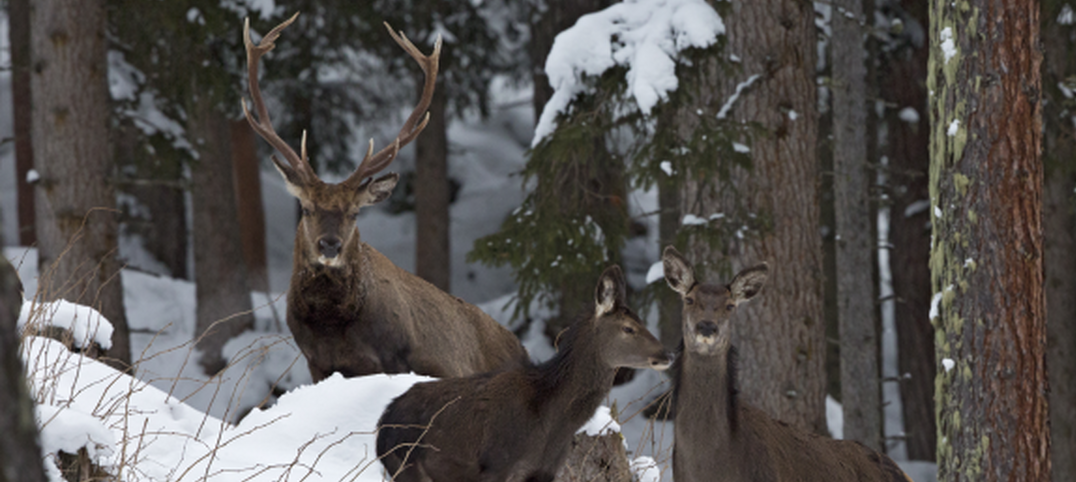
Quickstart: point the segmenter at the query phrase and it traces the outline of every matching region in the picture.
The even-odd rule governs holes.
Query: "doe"
[[[755,297],[761,290],[768,275],[768,266],[764,264],[742,270],[728,285],[697,282],[691,265],[670,245],[664,250],[663,263],[667,284],[681,296],[683,311],[683,338],[682,353],[672,371],[674,382],[673,394],[676,417],[674,428],[673,475],[676,482],[721,481],[738,482],[743,481],[762,482],[795,481],[801,482],[910,481],[891,459],[856,442],[836,440],[803,431],[771,418],[759,409],[738,402],[736,395],[735,349],[731,344],[732,327],[731,318],[737,306]]]
[[[389,475],[398,481],[552,481],[567,455],[573,435],[594,413],[611,388],[617,367],[666,369],[671,361],[663,346],[625,304],[625,285],[619,266],[605,269],[596,288],[596,307],[592,316],[575,322],[562,337],[558,353],[544,364],[513,368],[500,372],[417,384],[391,403],[380,418],[377,440],[377,452]]]

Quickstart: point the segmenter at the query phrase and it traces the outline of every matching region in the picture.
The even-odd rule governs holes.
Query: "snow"
[[[942,210],[938,206],[934,206],[933,211],[934,214],[936,218],[941,218],[943,214]]]
[[[939,308],[940,302],[942,298],[942,293],[938,292],[933,295],[931,300],[929,313],[927,317],[931,320],[933,320],[940,315]]]
[[[20,331],[25,329],[29,325],[41,331],[47,326],[65,329],[71,333],[74,346],[81,348],[85,348],[95,343],[99,345],[104,349],[109,349],[112,345],[111,337],[114,330],[112,324],[93,308],[68,302],[64,300],[40,303],[35,299],[25,301],[22,306],[17,325]]]
[[[911,217],[920,213],[927,210],[930,206],[930,201],[925,199],[921,199],[923,200],[918,200],[906,206],[903,214],[905,218]]]
[[[716,118],[721,119],[725,119],[731,110],[735,103],[745,90],[762,76],[759,74],[753,74],[746,80],[738,84],[733,94],[726,101],[716,115]]]
[[[798,119],[799,115],[795,110],[789,110],[788,116],[790,120],[794,121]]]
[[[27,171],[26,178],[26,183],[31,184],[37,182],[41,177],[39,173],[36,169],[31,168]]]
[[[615,433],[619,433],[621,428],[612,416],[610,408],[606,406],[599,406],[593,417],[584,424],[576,433],[584,433],[590,436],[600,436]]]
[[[693,214],[685,214],[682,220],[682,225],[686,226],[695,225],[704,225],[708,223],[708,220],[700,217]]]
[[[960,121],[955,118],[949,125],[947,131],[947,136],[951,137],[955,136],[958,132]]]
[[[667,175],[671,177],[674,173],[672,166],[672,163],[669,161],[661,161],[659,165],[662,170]]]
[[[640,112],[648,115],[653,107],[679,86],[675,73],[676,59],[680,52],[691,47],[703,48],[712,45],[725,30],[721,17],[704,0],[625,0],[602,10],[580,17],[572,27],[558,34],[547,58],[545,70],[554,92],[541,114],[530,146],[534,147],[555,130],[558,116],[566,114],[574,97],[591,91],[584,78],[599,76],[614,66],[626,67],[627,92]]]
[[[940,33],[940,43],[946,63],[948,63],[957,53],[956,47],[953,38],[953,33],[951,27],[944,27]]]
[[[647,271],[645,280],[647,285],[648,285],[657,281],[664,279],[664,270],[662,261],[657,261],[652,264]]]
[[[735,152],[742,153],[749,153],[751,149],[747,146],[738,142],[733,142],[732,145]]]
[[[631,471],[634,475],[633,482],[661,482],[661,468],[657,462],[651,457],[647,456],[640,456],[631,461],[630,466]]]
[[[1076,15],[1074,15],[1073,9],[1070,4],[1065,3],[1067,4],[1063,5],[1057,19],[1058,24],[1063,25],[1073,25],[1076,21]]]
[[[951,369],[953,369],[955,365],[955,361],[949,358],[942,358],[941,362],[947,374]]]
[[[830,396],[828,394],[825,398],[825,406],[827,423],[827,427],[832,438],[837,439],[843,439],[843,410],[842,405]]]
[[[905,122],[910,123],[918,123],[920,119],[920,116],[916,109],[911,107],[904,107],[898,114],[900,119]]]

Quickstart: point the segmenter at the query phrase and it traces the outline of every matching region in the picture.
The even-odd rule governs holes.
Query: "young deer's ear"
[[[764,263],[753,267],[742,270],[733,280],[729,285],[730,299],[734,304],[739,304],[749,300],[756,296],[760,291],[766,282],[768,275],[768,265]]]
[[[612,312],[617,306],[626,304],[626,288],[621,269],[615,265],[606,269],[601,276],[597,285],[595,293],[596,311],[595,316],[599,317],[605,314]]]
[[[378,203],[389,197],[399,180],[399,175],[396,173],[390,173],[377,178],[360,187],[359,200],[360,205],[364,206]]]
[[[290,166],[281,161],[276,155],[272,155],[271,160],[284,179],[286,188],[289,193],[298,198],[302,187],[304,185],[298,173]]]
[[[666,281],[671,288],[682,295],[686,295],[687,293],[696,283],[692,266],[674,247],[670,245],[665,248],[662,259],[665,276]]]

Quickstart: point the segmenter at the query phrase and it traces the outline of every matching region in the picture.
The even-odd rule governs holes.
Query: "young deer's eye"
[[[734,304],[728,304],[726,307],[726,311],[731,312],[736,308],[736,305]]]
[[[301,211],[303,216],[309,216],[311,215],[311,211],[309,208],[303,207],[302,207]]]
[[[636,329],[634,327],[630,326],[625,326],[621,328],[623,332],[629,335],[633,335],[636,333]]]

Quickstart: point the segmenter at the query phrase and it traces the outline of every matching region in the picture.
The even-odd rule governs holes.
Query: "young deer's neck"
[[[711,356],[704,356],[685,350],[682,356],[682,367],[677,385],[677,418],[684,416],[693,422],[687,426],[699,427],[710,433],[707,438],[720,444],[728,443],[738,430],[737,406],[735,385],[736,357],[735,348],[730,347]]]
[[[558,353],[551,359],[535,368],[537,376],[535,380],[538,397],[535,408],[543,411],[551,410],[561,414],[562,419],[569,420],[576,427],[588,421],[609,391],[617,369],[608,366],[601,358],[600,347],[595,335],[596,331],[591,322],[574,325],[565,335]]]

